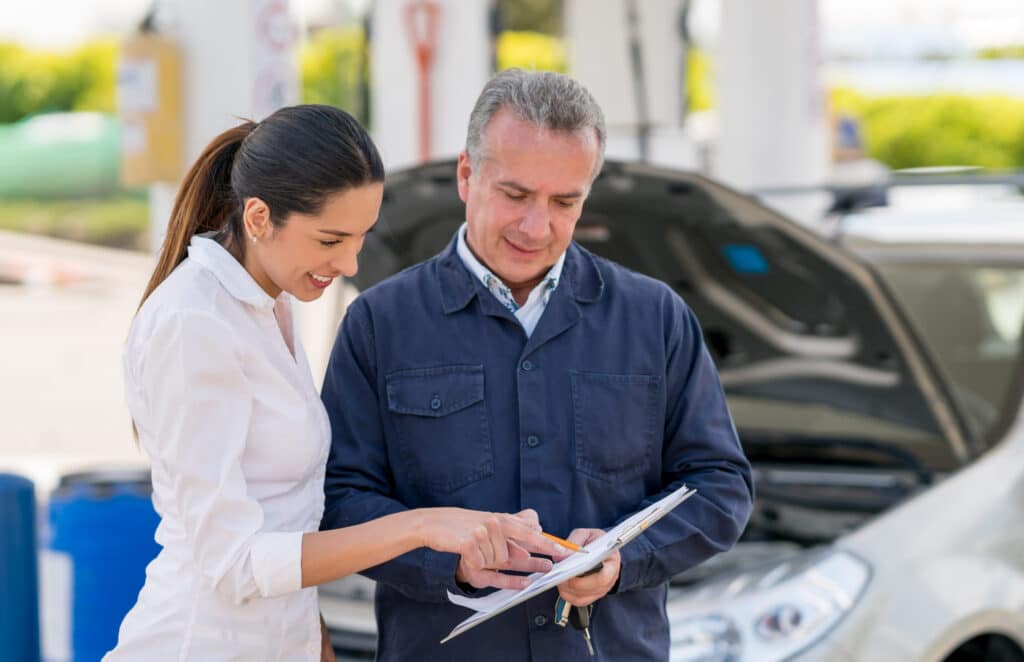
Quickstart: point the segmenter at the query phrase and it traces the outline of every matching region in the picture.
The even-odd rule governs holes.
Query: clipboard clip
[[[615,547],[620,547],[630,542],[648,528],[651,524],[655,523],[668,511],[673,509],[696,493],[696,489],[691,488],[683,494],[679,500],[670,507],[657,509],[652,512],[646,517],[629,528],[616,539]]]
[[[648,527],[649,523],[645,521],[641,521],[631,527],[616,539],[615,547],[621,547],[634,539]]]

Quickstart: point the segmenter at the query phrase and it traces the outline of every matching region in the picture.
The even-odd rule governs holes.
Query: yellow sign
[[[121,180],[124,185],[131,186],[162,182],[175,183],[182,177],[183,143],[182,63],[179,49],[173,41],[152,33],[144,33],[133,37],[122,44],[117,76],[118,110],[122,121],[121,168]]]

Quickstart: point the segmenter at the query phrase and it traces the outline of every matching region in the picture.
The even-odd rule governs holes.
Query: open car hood
[[[921,431],[948,440],[953,456],[966,457],[963,426],[927,354],[877,276],[863,261],[751,198],[698,175],[640,165],[608,162],[595,182],[576,230],[575,240],[589,250],[670,284],[696,312],[728,394],[824,405]],[[367,237],[355,284],[361,289],[443,250],[464,218],[464,206],[457,194],[454,161],[446,160],[396,172],[387,181],[379,230]]]

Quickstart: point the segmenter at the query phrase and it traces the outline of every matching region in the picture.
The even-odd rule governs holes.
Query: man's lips
[[[525,256],[529,256],[536,255],[542,252],[543,248],[533,248],[531,249],[522,247],[509,239],[505,238],[504,240],[515,253]]]

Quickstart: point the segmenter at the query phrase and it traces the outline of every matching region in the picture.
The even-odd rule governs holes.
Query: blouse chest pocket
[[[414,485],[431,493],[448,493],[492,475],[494,471],[493,456],[485,399],[483,365],[455,365],[395,372],[386,376],[387,405],[398,435],[400,453],[410,480]]]
[[[641,475],[651,466],[658,436],[661,428],[658,412],[661,379],[657,375],[590,373],[572,371],[571,376],[574,422],[574,438],[577,470],[585,474],[608,481],[616,481]]]

